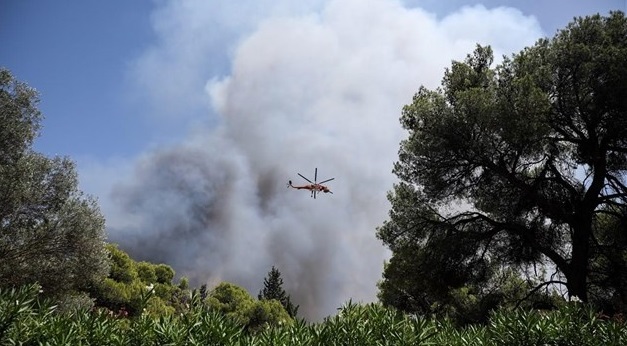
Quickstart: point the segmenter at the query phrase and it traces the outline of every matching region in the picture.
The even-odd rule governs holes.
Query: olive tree
[[[45,294],[51,296],[61,296],[74,291],[86,291],[94,283],[107,275],[107,257],[104,246],[104,219],[95,200],[78,190],[78,179],[74,163],[66,157],[49,158],[33,150],[32,145],[39,132],[42,117],[37,107],[38,96],[35,90],[16,80],[7,69],[0,68],[0,287],[14,287],[36,282],[40,284]]]

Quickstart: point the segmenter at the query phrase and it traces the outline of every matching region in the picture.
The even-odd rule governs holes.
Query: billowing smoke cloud
[[[408,104],[420,85],[435,87],[452,59],[463,59],[477,43],[492,44],[497,55],[508,54],[534,42],[541,32],[537,22],[512,9],[467,8],[441,20],[419,9],[407,9],[394,0],[357,1],[337,0],[313,10],[269,15],[237,41],[230,56],[230,73],[208,77],[200,91],[212,107],[205,114],[217,125],[195,131],[185,142],[148,153],[137,162],[134,177],[116,187],[112,197],[119,209],[108,215],[110,237],[137,258],[172,264],[178,274],[188,276],[194,284],[232,281],[256,295],[270,266],[276,265],[283,274],[286,289],[305,316],[314,320],[330,314],[350,298],[359,301],[374,301],[386,251],[375,236],[375,228],[383,223],[390,208],[385,196],[395,180],[391,172],[403,134],[398,121],[403,104]],[[157,77],[164,66],[157,63],[159,54],[170,55],[173,45],[194,56],[171,60],[166,64],[211,61],[208,50],[192,49],[194,42],[178,38],[177,33],[187,37],[186,18],[177,12],[178,19],[163,46],[150,50],[150,67]],[[285,188],[288,179],[304,183],[296,173],[312,178],[317,166],[319,180],[335,177],[328,185],[335,194],[322,194],[315,201],[305,192]],[[220,13],[202,12],[200,8],[189,23],[207,23]],[[164,85],[163,94],[174,86],[166,78],[153,86]],[[172,19],[163,9],[158,16]]]

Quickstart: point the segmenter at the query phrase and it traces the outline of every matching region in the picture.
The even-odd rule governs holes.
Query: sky
[[[68,156],[76,162],[81,189],[96,198],[106,219],[107,237],[137,259],[168,263],[195,286],[229,281],[245,287],[255,297],[272,265],[281,271],[286,289],[304,317],[315,320],[331,314],[348,299],[364,302],[374,301],[387,252],[375,235],[390,210],[386,195],[396,180],[391,171],[404,133],[399,122],[401,111],[421,85],[435,89],[452,60],[462,60],[478,44],[491,45],[498,60],[562,29],[575,17],[626,9],[626,0],[481,1],[393,0],[279,0],[91,1],[68,0],[59,2],[5,0],[0,5],[0,65],[40,92],[39,107],[46,119],[34,149],[50,156]],[[316,167],[319,179],[336,178],[327,184],[334,193],[311,199],[308,192],[286,189],[287,180],[305,183],[296,173],[312,178]]]

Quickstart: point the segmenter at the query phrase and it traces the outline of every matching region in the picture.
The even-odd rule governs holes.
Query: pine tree
[[[264,288],[259,292],[258,297],[259,300],[269,300],[274,299],[280,302],[291,317],[295,317],[297,313],[299,306],[292,303],[290,297],[282,287],[283,282],[280,271],[273,265],[272,268],[264,280]]]

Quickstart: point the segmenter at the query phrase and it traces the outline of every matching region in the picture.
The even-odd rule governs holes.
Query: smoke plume
[[[387,252],[375,236],[375,228],[383,223],[390,208],[385,195],[396,179],[391,172],[403,134],[398,121],[402,108],[422,84],[433,89],[452,59],[460,60],[473,50],[476,43],[492,44],[497,56],[510,53],[532,43],[541,33],[536,21],[510,9],[468,8],[442,20],[420,9],[409,9],[392,0],[357,1],[339,0],[278,15],[268,14],[242,32],[229,51],[229,73],[216,74],[201,63],[214,61],[209,49],[191,49],[198,46],[209,47],[217,41],[203,41],[201,32],[196,43],[188,39],[187,22],[210,31],[214,12],[187,11],[195,16],[189,21],[179,10],[176,17],[170,17],[168,39],[150,51],[150,66],[154,80],[155,102],[168,102],[168,110],[186,101],[211,104],[204,114],[212,125],[196,129],[184,142],[154,150],[138,160],[132,177],[115,187],[112,198],[118,210],[108,215],[110,238],[139,259],[168,263],[195,285],[228,281],[241,285],[255,296],[272,264],[281,271],[289,295],[305,317],[315,320],[328,315],[349,299],[360,301],[374,301]],[[176,100],[160,98],[177,86],[159,71],[172,66],[194,73],[178,65],[191,62],[208,75],[199,89],[194,75],[184,86],[193,96],[178,92]],[[296,173],[312,179],[317,166],[319,180],[336,178],[327,184],[334,194],[321,194],[314,201],[305,190],[286,189],[287,180],[305,183]],[[164,8],[156,19],[167,17],[168,8]],[[189,1],[188,7],[207,3]],[[178,43],[175,55],[170,45]]]

